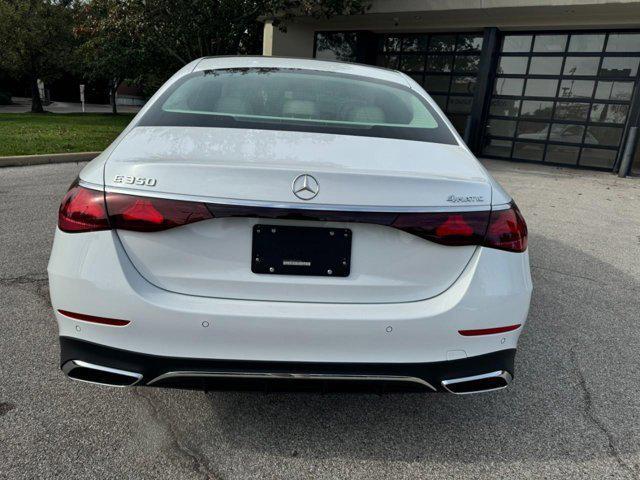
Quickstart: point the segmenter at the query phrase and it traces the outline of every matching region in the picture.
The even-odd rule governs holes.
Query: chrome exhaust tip
[[[447,392],[460,395],[486,392],[498,390],[505,388],[510,384],[513,378],[509,372],[502,370],[494,372],[472,376],[441,381],[441,385]]]
[[[61,367],[63,372],[71,379],[87,383],[110,386],[122,387],[135,385],[142,380],[143,376],[142,374],[89,363],[81,360],[69,360]]]

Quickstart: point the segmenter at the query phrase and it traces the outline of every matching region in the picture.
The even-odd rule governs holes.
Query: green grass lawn
[[[107,147],[133,118],[134,114],[84,114],[80,113],[66,114],[46,113],[42,114],[20,113],[0,113],[0,156],[96,151],[101,151]]]

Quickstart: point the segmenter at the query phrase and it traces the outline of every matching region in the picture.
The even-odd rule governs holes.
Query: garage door
[[[380,36],[377,59],[377,65],[402,71],[410,76],[426,90],[445,112],[460,134],[464,135],[467,119],[471,111],[477,80],[483,37],[481,33],[459,33],[455,34],[389,34]]]
[[[483,140],[483,155],[492,157],[607,169],[612,169],[622,140],[638,75],[640,60],[640,33],[618,32],[505,34],[502,42]]]

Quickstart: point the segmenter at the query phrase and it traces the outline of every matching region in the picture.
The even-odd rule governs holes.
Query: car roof
[[[357,75],[397,83],[406,86],[408,85],[401,73],[393,70],[377,67],[353,63],[300,58],[259,56],[221,56],[217,57],[205,57],[199,60],[193,71],[198,71],[214,69],[241,68],[293,68]]]

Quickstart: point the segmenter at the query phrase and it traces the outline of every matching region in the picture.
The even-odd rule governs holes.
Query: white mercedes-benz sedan
[[[511,198],[483,168],[430,97],[412,79],[396,71],[354,64],[285,58],[225,57],[199,59],[182,68],[156,93],[111,146],[83,169],[62,201],[48,272],[52,304],[59,328],[62,370],[72,379],[102,384],[214,389],[271,388],[371,388],[472,393],[504,388],[512,380],[517,342],[527,316],[532,291],[525,221]]]

